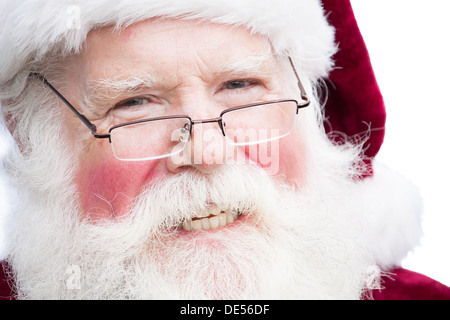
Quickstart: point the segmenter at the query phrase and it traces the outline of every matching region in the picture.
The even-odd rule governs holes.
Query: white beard
[[[66,298],[101,299],[153,299],[360,299],[379,280],[379,274],[374,257],[365,241],[363,215],[365,205],[355,192],[354,174],[358,172],[357,163],[360,150],[356,147],[333,147],[318,128],[315,113],[305,114],[299,126],[304,150],[306,169],[302,184],[296,191],[279,177],[269,177],[262,169],[250,165],[224,164],[207,175],[190,168],[166,180],[152,182],[135,201],[129,213],[109,221],[95,222],[83,219],[74,182],[76,151],[81,147],[68,143],[69,138],[59,123],[60,116],[48,102],[48,108],[22,109],[32,113],[29,124],[17,132],[21,140],[31,137],[28,145],[22,144],[26,157],[14,149],[7,158],[7,167],[21,193],[20,204],[14,209],[10,238],[10,254],[7,260],[14,278],[18,299],[62,299]],[[200,209],[210,202],[234,208],[245,208],[245,215],[232,225],[215,232],[192,231],[191,236],[177,237],[175,227],[185,219],[194,217]],[[27,105],[33,105],[32,95]]]
[[[373,261],[362,244],[359,205],[351,200],[351,183],[331,181],[313,184],[320,187],[306,187],[300,193],[264,174],[262,169],[238,165],[223,165],[216,173],[206,176],[192,170],[188,170],[168,180],[156,183],[141,195],[125,219],[96,223],[81,220],[71,188],[59,188],[61,195],[26,201],[23,208],[16,215],[15,239],[9,261],[14,273],[19,298],[48,299],[81,298],[86,299],[211,299],[360,299],[365,292],[367,276],[373,276]],[[187,217],[191,217],[207,202],[221,203],[248,208],[246,220],[237,228],[224,228],[216,232],[193,232],[191,237],[176,237],[173,228]]]

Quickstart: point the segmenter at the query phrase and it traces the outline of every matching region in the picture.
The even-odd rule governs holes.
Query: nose
[[[220,117],[202,120],[193,120],[190,139],[182,152],[167,158],[166,166],[170,172],[177,173],[187,168],[195,168],[204,173],[209,173],[217,167],[230,162],[233,158],[235,154],[235,147],[227,142]]]

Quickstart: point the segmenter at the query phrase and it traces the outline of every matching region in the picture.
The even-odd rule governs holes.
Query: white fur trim
[[[109,25],[125,26],[135,22],[155,17],[183,17],[191,19],[205,19],[213,22],[234,25],[242,25],[253,31],[268,37],[277,52],[288,52],[300,61],[300,69],[311,79],[326,76],[332,67],[331,57],[336,51],[334,40],[334,29],[328,24],[319,0],[140,0],[77,0],[31,0],[9,1],[0,1],[0,84],[8,81],[25,68],[31,61],[39,61],[50,49],[59,48],[64,53],[77,51],[81,48],[88,32],[94,28]]]
[[[356,193],[363,205],[363,231],[365,239],[379,266],[385,269],[389,269],[395,266],[400,266],[402,261],[412,249],[419,245],[422,236],[421,219],[423,208],[422,198],[416,186],[402,176],[383,165],[378,162],[374,162],[374,177],[366,179],[358,184]]]

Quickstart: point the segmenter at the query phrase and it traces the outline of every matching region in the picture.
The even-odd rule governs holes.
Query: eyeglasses
[[[109,139],[114,155],[118,160],[127,161],[135,161],[154,160],[172,156],[181,153],[185,148],[192,136],[193,125],[217,122],[222,134],[232,145],[245,146],[268,142],[282,138],[290,134],[295,125],[296,116],[301,108],[306,107],[311,103],[301,82],[291,58],[288,58],[297,79],[302,100],[301,104],[295,100],[277,100],[257,103],[225,109],[217,118],[194,120],[186,115],[176,115],[141,119],[112,126],[106,134],[99,134],[95,125],[82,114],[49,83],[46,78],[38,73],[30,73],[30,76],[38,79],[51,89],[56,95],[83,123],[91,132],[94,137],[100,139]]]

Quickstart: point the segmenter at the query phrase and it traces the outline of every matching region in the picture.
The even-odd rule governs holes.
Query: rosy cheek
[[[78,176],[78,183],[81,200],[85,215],[95,220],[103,218],[107,218],[124,215],[136,196],[138,196],[146,183],[158,176],[158,170],[155,169],[157,161],[134,162],[123,162],[115,159],[107,158],[83,163]]]
[[[256,145],[245,146],[245,152],[248,158],[251,162],[256,163],[265,170],[267,174],[273,176],[277,175],[280,171],[280,157],[281,153],[280,146],[280,140],[276,140]]]
[[[305,169],[305,158],[304,149],[301,142],[293,135],[266,143],[257,145],[245,146],[245,153],[250,162],[256,163],[264,169],[266,173],[272,176],[281,175],[286,178],[286,181],[299,187],[303,181]]]

